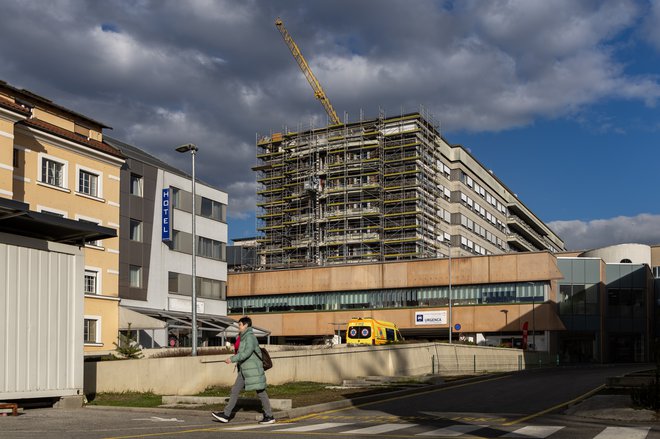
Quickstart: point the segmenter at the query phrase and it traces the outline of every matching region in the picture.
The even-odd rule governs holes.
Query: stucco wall
[[[583,252],[579,257],[589,257],[600,258],[606,263],[621,263],[625,258],[634,264],[645,264],[651,266],[651,247],[643,244],[619,244],[587,251]]]
[[[417,376],[434,372],[443,375],[467,374],[485,371],[512,371],[537,365],[540,358],[544,364],[551,360],[542,354],[525,355],[522,350],[431,343],[359,348],[337,347],[330,349],[306,349],[279,351],[277,346],[268,347],[275,366],[267,372],[268,384],[275,384],[300,381],[308,381],[340,384],[343,379],[350,379],[362,376]],[[235,379],[234,365],[228,365],[223,362],[228,355],[164,358],[100,362],[89,362],[85,364],[85,394],[100,392],[151,391],[157,394],[178,395],[193,395],[211,386],[218,385],[231,386]]]

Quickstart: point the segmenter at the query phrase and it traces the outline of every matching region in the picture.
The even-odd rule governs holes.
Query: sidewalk
[[[602,420],[618,421],[637,422],[658,422],[660,418],[656,412],[652,410],[642,409],[633,409],[630,395],[594,395],[565,410],[564,414],[574,416]]]
[[[660,415],[652,410],[633,409],[629,395],[600,395],[596,392],[579,401],[573,401],[562,408],[557,408],[562,414],[572,416],[602,420],[619,421],[655,422],[660,421]],[[288,410],[274,411],[274,417],[279,420],[294,418],[381,400],[387,398],[409,395],[422,391],[426,391],[482,380],[486,376],[478,376],[444,383],[432,384],[421,387],[414,387],[371,395],[293,408]],[[167,408],[143,408],[100,406],[86,406],[93,410],[117,410],[155,413],[165,415],[185,414],[202,418],[211,418],[210,411],[206,410]],[[233,422],[253,422],[261,418],[261,414],[258,409],[241,409],[234,414]]]

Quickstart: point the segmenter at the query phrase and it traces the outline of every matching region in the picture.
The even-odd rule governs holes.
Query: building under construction
[[[331,125],[323,128],[273,134],[257,140],[257,166],[258,194],[259,266],[269,268],[443,257],[450,256],[482,255],[547,250],[554,252],[565,250],[562,240],[528,209],[501,181],[485,168],[462,146],[448,144],[426,116],[420,112],[391,118],[381,117],[354,123]]]

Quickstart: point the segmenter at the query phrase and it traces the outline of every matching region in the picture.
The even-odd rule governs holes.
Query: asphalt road
[[[303,416],[272,425],[260,426],[255,422],[236,419],[226,425],[213,422],[208,413],[178,410],[168,411],[128,410],[89,408],[74,410],[43,409],[26,411],[21,417],[0,417],[0,438],[91,438],[96,439],[161,438],[241,438],[246,439],[269,437],[400,437],[489,438],[504,437],[566,439],[580,438],[613,439],[660,439],[660,425],[638,423],[597,421],[562,415],[561,407],[603,384],[606,377],[638,370],[640,366],[623,365],[605,367],[541,370],[489,378],[479,381],[431,390],[423,390],[411,395],[392,397],[385,396],[380,401]]]

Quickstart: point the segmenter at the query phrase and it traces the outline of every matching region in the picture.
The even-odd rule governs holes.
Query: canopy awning
[[[176,311],[162,310],[133,307],[123,307],[125,308],[161,321],[169,328],[190,328],[192,325],[192,318],[191,313]],[[198,330],[211,331],[217,331],[217,336],[231,337],[237,335],[237,323],[234,319],[224,316],[197,313],[196,316]],[[259,328],[253,327],[253,333],[258,337],[266,337],[270,335],[270,332]]]
[[[126,330],[130,329],[135,330],[158,329],[162,329],[168,327],[166,322],[149,316],[132,310],[122,306],[119,306],[119,330]]]
[[[116,237],[117,233],[115,229],[101,226],[92,223],[64,218],[51,214],[31,211],[28,204],[14,200],[0,198],[0,232],[80,246],[86,242]]]

